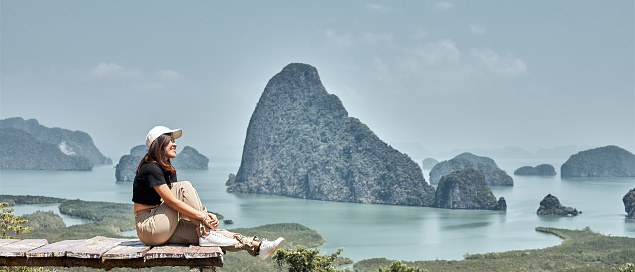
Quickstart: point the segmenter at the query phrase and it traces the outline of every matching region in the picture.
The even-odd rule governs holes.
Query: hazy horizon
[[[191,145],[212,160],[217,157],[240,157],[249,119],[268,80],[290,63],[307,63],[316,68],[327,91],[339,97],[350,116],[357,118],[387,143],[406,153],[399,146],[419,146],[433,153],[479,148],[489,150],[507,147],[521,147],[531,152],[561,146],[597,146],[616,145],[635,154],[635,26],[633,1],[560,1],[556,2],[442,1],[399,2],[331,1],[312,3],[288,1],[183,2],[145,1],[124,2],[46,1],[11,1],[1,0],[1,63],[0,119],[15,117],[38,120],[44,126],[84,131],[90,135],[101,152],[116,162],[133,147],[143,143],[147,131],[157,124],[184,129],[184,136],[176,142],[181,146]]]

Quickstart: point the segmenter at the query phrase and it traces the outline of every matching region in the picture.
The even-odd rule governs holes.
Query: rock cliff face
[[[535,167],[529,166],[524,166],[514,171],[514,175],[545,175],[552,176],[556,175],[556,173],[555,169],[552,165],[546,164],[542,164]]]
[[[55,127],[49,128],[39,124],[37,120],[33,119],[25,120],[19,117],[0,120],[0,128],[5,128],[10,127],[20,129],[31,135],[39,141],[47,142],[53,144],[62,152],[67,155],[84,157],[88,159],[95,165],[108,164],[112,164],[112,160],[104,156],[95,146],[92,139],[87,133],[80,131],[72,131],[65,129]]]
[[[205,156],[201,154],[195,149],[189,146],[185,146],[177,155],[172,161],[173,166],[177,169],[195,169],[206,170],[208,169],[209,159]]]
[[[627,217],[633,219],[635,219],[635,188],[632,188],[623,198],[623,202],[625,206],[625,210],[627,213]]]
[[[607,146],[583,151],[571,156],[561,167],[561,177],[635,177],[635,154],[616,146]]]
[[[130,182],[134,181],[135,175],[136,177],[136,172],[135,168],[137,167],[143,156],[129,154],[121,157],[118,164],[115,167],[115,173],[116,181],[123,181]]]
[[[506,210],[506,201],[502,197],[499,204],[491,191],[483,174],[475,169],[469,168],[451,173],[442,177],[435,194],[435,202],[434,206],[440,208],[463,209],[476,209],[499,210]]]
[[[290,64],[269,81],[249,122],[240,168],[233,182],[228,181],[227,192],[270,194],[309,199],[351,202],[427,206],[433,205],[435,189],[425,181],[421,168],[409,157],[384,143],[365,125],[355,118],[350,117],[337,96],[327,93],[321,82],[317,71],[314,67],[304,64]]]
[[[561,205],[557,197],[549,194],[540,202],[540,206],[536,213],[539,215],[550,215],[571,216],[575,216],[581,213],[574,208],[568,207]]]
[[[133,182],[136,174],[135,168],[137,167],[140,161],[146,153],[148,149],[146,145],[139,145],[132,148],[129,154],[121,157],[118,164],[115,167],[115,175],[116,181],[120,181]],[[209,159],[190,146],[185,146],[182,151],[177,151],[177,157],[170,161],[177,170],[184,169],[201,169],[206,170],[208,167]]]
[[[438,184],[440,180],[443,176],[459,170],[470,168],[474,168],[484,174],[489,185],[494,186],[513,186],[513,180],[505,171],[500,169],[492,159],[485,157],[476,156],[470,153],[463,153],[450,160],[441,162],[434,166],[430,172],[430,180],[431,184]]]
[[[46,142],[37,139],[30,134],[23,130],[10,127],[0,128],[0,169],[27,170],[83,170],[88,171],[92,170],[93,165],[87,158],[80,156],[73,156],[63,153],[56,145]]]

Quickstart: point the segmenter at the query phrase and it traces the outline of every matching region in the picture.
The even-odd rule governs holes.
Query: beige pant
[[[165,243],[198,244],[198,238],[201,236],[204,225],[202,221],[196,219],[192,219],[174,210],[164,203],[161,203],[158,207],[135,212],[135,219],[138,238],[145,244],[155,246]],[[203,206],[195,189],[189,181],[180,181],[172,184],[172,193],[180,200],[192,207],[200,211],[204,211]],[[240,241],[233,246],[221,247],[224,251],[234,251],[247,250],[252,256],[256,255],[255,248],[251,243],[255,241],[259,241],[257,237],[246,237],[238,233],[233,233],[219,228],[218,232],[227,237],[233,238]]]

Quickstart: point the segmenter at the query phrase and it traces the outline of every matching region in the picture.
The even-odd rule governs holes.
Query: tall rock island
[[[434,188],[425,181],[421,168],[408,156],[396,150],[382,141],[364,124],[357,119],[349,116],[338,97],[327,92],[320,80],[317,70],[310,65],[293,63],[288,65],[270,80],[264,90],[249,122],[240,167],[235,177],[227,182],[227,192],[270,194],[299,198],[333,201],[424,206],[432,206],[434,202]]]
[[[482,157],[466,152],[456,156],[450,160],[441,162],[435,165],[430,172],[430,180],[431,184],[438,184],[442,177],[453,172],[469,168],[475,169],[482,173],[490,186],[513,186],[513,179],[503,170],[499,168],[492,158]]]
[[[568,177],[635,177],[635,154],[616,146],[606,146],[579,152],[571,156],[561,167],[561,177],[565,178]]]
[[[485,176],[478,170],[471,168],[456,171],[442,177],[437,188],[434,207],[456,209],[476,209],[499,210],[506,210],[506,202],[502,196],[499,201],[497,201],[486,181]]]

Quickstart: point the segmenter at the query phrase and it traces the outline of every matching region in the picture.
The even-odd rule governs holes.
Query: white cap
[[[151,129],[148,133],[146,137],[146,143],[149,148],[150,146],[154,140],[155,140],[160,136],[167,133],[171,133],[173,138],[176,139],[180,138],[182,135],[182,131],[181,129],[177,129],[173,130],[168,128],[164,126],[155,126],[155,127]]]

